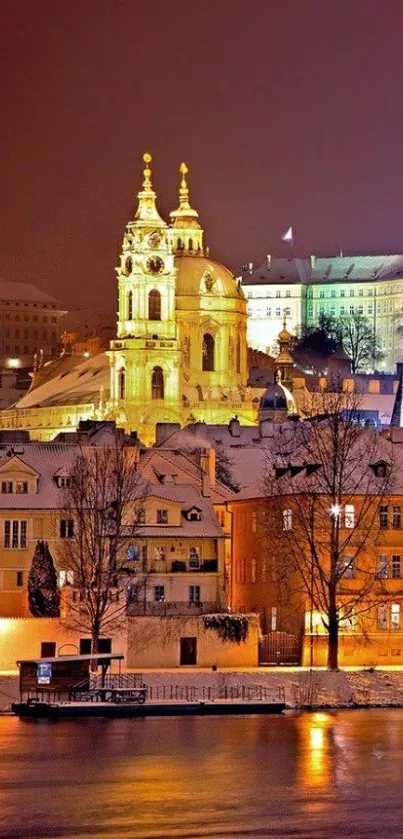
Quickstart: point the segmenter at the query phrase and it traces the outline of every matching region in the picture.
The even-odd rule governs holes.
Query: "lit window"
[[[391,630],[400,630],[400,603],[391,603]]]
[[[392,578],[395,579],[400,579],[401,577],[401,556],[399,555],[392,555]]]
[[[348,504],[350,505],[345,505],[345,527],[349,529],[353,529],[355,525],[355,516],[354,505]]]
[[[256,582],[256,559],[257,558],[253,557],[251,559],[251,582],[254,583]]]
[[[154,586],[154,601],[157,602],[164,602],[165,600],[165,587],[162,585],[158,585]]]
[[[281,309],[282,308],[278,307],[276,309],[276,316],[279,317],[281,316]]]
[[[386,579],[388,576],[388,560],[387,555],[380,555],[379,558],[379,573],[378,575],[380,579]]]
[[[271,631],[276,631],[277,627],[277,607],[273,606],[271,609]]]
[[[283,511],[283,531],[291,531],[292,529],[292,513],[291,509],[286,509],[284,510]]]
[[[72,571],[68,570],[60,570],[58,573],[58,587],[61,588],[65,585],[74,585],[74,575]]]

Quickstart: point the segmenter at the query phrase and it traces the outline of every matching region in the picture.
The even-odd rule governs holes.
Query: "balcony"
[[[198,565],[192,565],[191,561],[173,560],[170,566],[170,572],[175,573],[218,573],[218,559],[205,559],[204,561],[200,561]]]
[[[128,601],[127,608],[127,616],[156,616],[160,617],[173,616],[184,616],[189,617],[213,613],[222,610],[216,601],[195,603],[186,601],[160,602],[149,601],[145,602]]]

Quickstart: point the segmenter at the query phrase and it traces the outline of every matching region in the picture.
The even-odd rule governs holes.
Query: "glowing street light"
[[[341,508],[340,504],[336,503],[331,506],[331,514],[336,518],[338,518],[339,517],[341,512]]]

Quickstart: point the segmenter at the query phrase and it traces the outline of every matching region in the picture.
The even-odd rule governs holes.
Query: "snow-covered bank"
[[[144,683],[152,690],[152,701],[161,701],[170,698],[171,689],[175,700],[175,689],[182,690],[187,687],[195,700],[207,698],[210,690],[211,698],[226,695],[235,699],[238,691],[244,691],[246,697],[259,698],[258,694],[267,701],[285,701],[288,707],[325,707],[329,708],[346,707],[403,707],[403,670],[362,670],[330,672],[324,670],[280,669],[258,668],[238,671],[226,670],[181,670],[147,671],[142,674]],[[0,678],[0,711],[10,706],[12,701],[18,699],[18,675],[14,673],[1,673]]]

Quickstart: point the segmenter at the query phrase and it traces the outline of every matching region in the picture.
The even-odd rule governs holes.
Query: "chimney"
[[[316,264],[316,257],[315,255],[311,255],[310,257],[311,269],[313,271],[315,270]]]
[[[273,437],[274,433],[274,423],[270,420],[266,419],[259,422],[259,429],[260,437],[263,438]]]
[[[202,449],[200,453],[200,465],[202,473],[202,495],[206,497],[211,497],[211,490],[214,489],[216,481],[216,453],[214,448],[212,447],[206,449]]]
[[[272,258],[271,254],[267,254],[266,257],[266,266],[268,271],[270,271],[272,266]]]
[[[180,430],[180,424],[178,423],[160,422],[156,424],[156,429],[155,433],[156,437],[156,441],[155,444],[157,447],[161,445],[172,435]]]
[[[229,432],[232,437],[240,437],[241,433],[240,427],[240,423],[237,415],[229,421],[228,428]]]
[[[253,271],[253,262],[249,262],[248,265],[248,271],[250,275]]]

